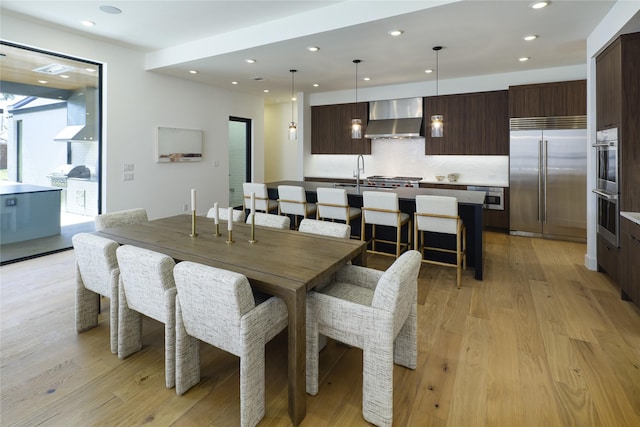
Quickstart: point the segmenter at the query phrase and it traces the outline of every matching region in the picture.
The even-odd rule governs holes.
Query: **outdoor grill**
[[[63,188],[67,188],[67,178],[90,178],[91,174],[90,170],[86,166],[82,165],[75,166],[66,164],[60,166],[53,171],[47,176],[50,180],[51,186],[56,187]]]

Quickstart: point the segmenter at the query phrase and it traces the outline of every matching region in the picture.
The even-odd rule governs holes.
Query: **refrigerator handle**
[[[539,152],[538,159],[538,221],[539,223],[543,222],[542,201],[542,192],[543,180],[542,182],[543,176],[543,157],[544,159],[542,140],[538,140],[538,145]]]
[[[548,154],[548,140],[544,140],[543,152],[544,154],[543,168],[541,172],[544,185],[543,190],[543,198],[541,199],[543,203],[543,224],[547,224],[547,208],[546,204],[547,198],[547,176]]]

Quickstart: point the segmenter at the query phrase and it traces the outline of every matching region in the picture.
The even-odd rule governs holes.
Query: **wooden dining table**
[[[355,265],[366,265],[366,243],[358,240],[341,239],[302,233],[297,231],[255,227],[254,243],[248,242],[251,238],[251,225],[233,222],[232,243],[228,243],[227,221],[220,221],[220,236],[214,236],[214,219],[197,217],[196,226],[197,236],[191,236],[192,215],[179,215],[146,222],[101,230],[96,234],[123,244],[133,245],[166,254],[178,262],[191,261],[240,273],[246,276],[253,289],[283,298],[288,310],[288,393],[289,415],[294,425],[298,425],[306,415],[306,292],[325,280],[350,260]]]

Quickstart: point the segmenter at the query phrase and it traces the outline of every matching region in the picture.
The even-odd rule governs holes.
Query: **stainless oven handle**
[[[596,148],[597,147],[606,147],[613,146],[616,144],[613,142],[604,142],[600,143],[596,143],[592,144],[592,147]]]
[[[617,200],[617,195],[613,194],[610,194],[597,189],[592,189],[592,192],[596,194],[609,200]]]

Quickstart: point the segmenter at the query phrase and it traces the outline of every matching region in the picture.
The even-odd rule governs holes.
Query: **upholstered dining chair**
[[[117,262],[116,251],[119,245],[115,241],[87,233],[77,233],[72,238],[76,261],[76,280],[75,313],[76,331],[82,332],[97,326],[100,309],[100,295],[110,298],[110,348],[112,353],[117,353],[118,314],[118,284],[120,273]]]
[[[350,238],[351,228],[349,224],[329,222],[306,218],[301,220],[298,231],[306,233],[328,236],[333,237],[346,238]]]
[[[298,228],[298,217],[306,218],[308,217],[315,216],[317,208],[315,203],[311,203],[307,202],[305,190],[302,186],[280,185],[278,187],[278,215],[292,215],[294,219],[294,227]]]
[[[290,218],[285,216],[281,216],[273,214],[268,214],[260,212],[255,212],[255,225],[260,226],[287,230],[290,229]],[[248,214],[246,222],[247,224],[251,224],[252,218],[252,214]]]
[[[186,261],[178,263],[174,270],[175,281],[177,289],[176,306],[176,393],[181,396],[200,381],[199,340],[240,357],[240,417],[242,426],[254,427],[265,415],[265,345],[288,325],[287,305],[280,298],[272,297],[257,305],[246,276],[233,272]]]
[[[462,270],[466,268],[466,230],[462,220],[458,214],[458,203],[456,197],[428,195],[417,195],[416,200],[416,210],[414,214],[414,237],[415,247],[423,256],[423,262],[444,266],[456,268],[456,279],[457,287],[461,288],[461,280]],[[455,250],[444,247],[437,247],[435,242],[427,246],[425,240],[425,232],[446,234],[455,236]],[[451,254],[455,254],[455,261],[439,260],[433,260],[425,257],[425,251],[432,251]]]
[[[128,245],[124,245],[118,248],[116,252],[120,268],[119,297],[118,358],[123,359],[136,352],[142,348],[142,314],[165,324],[165,382],[167,388],[172,388],[175,384],[175,297],[176,291],[173,275],[174,261],[171,257],[146,249]]]
[[[366,240],[365,225],[371,224],[371,252],[386,255],[390,255],[389,253],[376,251],[376,243],[381,243],[392,244],[396,246],[395,256],[396,258],[400,255],[402,246],[408,250],[411,246],[412,228],[410,215],[399,210],[399,203],[398,196],[395,192],[373,191],[362,191],[363,200],[361,228],[361,240]],[[376,225],[392,227],[396,228],[396,240],[393,241],[377,238],[376,233]],[[407,224],[407,243],[403,243],[401,238],[402,234],[402,227]]]
[[[324,335],[363,350],[363,375],[362,408],[365,420],[379,426],[391,426],[393,418],[393,362],[414,370],[417,362],[417,279],[421,263],[421,256],[419,252],[411,250],[402,254],[385,272],[355,265],[344,265],[336,274],[335,280],[321,290],[308,292],[307,308],[306,390],[313,395],[318,394],[318,364],[319,336]]]
[[[234,209],[232,215],[233,217],[232,222],[245,222],[245,214],[244,210],[240,210]],[[228,220],[228,208],[218,208],[218,216],[219,220],[226,221]],[[214,218],[214,212],[215,208],[211,207],[208,212],[206,217],[210,218]]]
[[[348,197],[345,189],[337,188],[318,187],[316,191],[317,197],[317,212],[316,219],[326,219],[342,221],[349,225],[352,220],[361,217],[361,209],[356,207],[350,207],[348,203]]]
[[[139,223],[148,221],[147,211],[143,208],[136,208],[133,209],[118,211],[96,215],[94,219],[95,221],[95,226],[96,232],[107,228],[118,227],[129,224]]]
[[[255,207],[256,211],[267,213],[277,211],[278,207],[278,204],[276,200],[269,199],[266,184],[262,183],[245,182],[243,185],[244,205],[246,210],[251,210],[250,201],[251,193],[254,192],[255,202]]]

